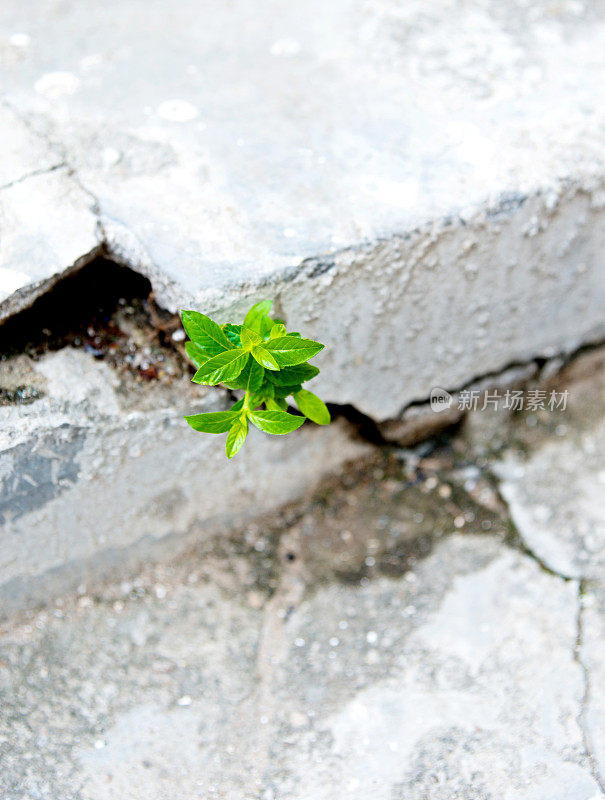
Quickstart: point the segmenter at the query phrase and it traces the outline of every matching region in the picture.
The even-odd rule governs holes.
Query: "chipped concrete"
[[[6,263],[33,290],[92,251],[98,235],[114,255],[150,277],[159,302],[173,311],[187,305],[222,314],[238,312],[251,297],[277,296],[289,323],[326,343],[318,389],[331,402],[352,404],[380,421],[394,416],[411,401],[425,399],[433,385],[458,388],[474,378],[532,358],[569,350],[603,336],[605,289],[601,255],[605,247],[603,112],[603,9],[594,5],[516,4],[514,14],[494,0],[460,6],[441,0],[301,3],[214,2],[202,8],[193,0],[149,13],[141,0],[91,14],[75,2],[58,7],[37,1],[26,13],[18,2],[4,2],[0,19],[2,85],[11,109],[69,169],[69,189],[80,216],[77,241],[59,208],[45,208],[27,216],[27,202],[40,202],[39,178],[55,194],[59,171],[18,183],[24,198],[9,227],[13,237],[31,224],[49,223],[36,238],[42,253]],[[32,297],[27,287],[8,299],[3,313],[10,313]],[[102,228],[91,232],[90,198]],[[71,250],[58,253],[54,236]],[[130,20],[142,20],[134,35]]]
[[[602,652],[605,612],[601,580],[569,579],[546,568],[519,539],[493,474],[494,453],[480,434],[493,429],[493,420],[482,429],[476,419],[452,439],[413,450],[390,450],[322,485],[309,503],[292,505],[276,517],[245,522],[238,533],[229,525],[191,538],[188,551],[164,564],[148,564],[106,584],[87,574],[75,592],[56,596],[44,609],[12,615],[0,628],[0,791],[7,800],[28,797],[103,800],[126,793],[135,800],[251,798],[289,800],[335,797],[455,800],[600,800],[605,797]],[[503,415],[504,445],[497,441],[495,453],[515,452],[529,463],[547,446],[588,435],[604,412],[595,392],[603,377],[594,373],[602,352],[585,353],[552,381],[570,380],[570,407],[560,413]],[[113,390],[108,372],[96,395],[86,400],[101,412]],[[585,464],[574,458],[567,480],[572,483],[585,473]],[[73,375],[86,366],[78,352],[71,354]],[[591,508],[580,496],[574,513],[579,517]],[[60,403],[58,387],[49,387],[55,403]]]
[[[602,579],[605,567],[605,424],[603,413],[605,402],[605,373],[603,369],[603,349],[587,352],[556,381],[560,391],[564,386],[568,391],[567,408],[554,414],[542,411],[529,416],[533,436],[525,431],[522,441],[510,442],[493,468],[500,479],[500,489],[519,533],[525,544],[543,563],[556,572],[569,577]],[[539,418],[554,435],[549,436],[535,429]],[[569,385],[564,382],[571,377],[576,377]]]
[[[370,446],[352,440],[338,423],[324,430],[308,426],[295,439],[295,448],[281,437],[268,437],[252,431],[249,449],[234,463],[224,458],[224,437],[201,437],[184,424],[182,414],[227,408],[226,392],[199,391],[185,375],[167,391],[151,386],[142,403],[137,403],[136,387],[119,381],[114,368],[92,359],[84,350],[66,349],[50,354],[30,366],[44,395],[32,404],[15,403],[0,408],[3,420],[0,438],[3,454],[0,489],[3,535],[0,544],[0,594],[3,613],[12,607],[38,601],[69,586],[74,587],[91,574],[101,575],[130,566],[155,551],[157,556],[177,552],[193,537],[224,524],[236,525],[295,499],[319,484],[326,474],[369,452]]]
[[[458,535],[441,543],[430,558],[398,580],[380,579],[361,586],[327,586],[287,608],[293,596],[288,575],[264,611],[254,601],[188,580],[114,587],[97,600],[86,596],[2,631],[3,743],[3,796],[9,800],[26,794],[79,800],[100,800],[126,792],[131,798],[333,797],[336,792],[352,798],[431,797],[590,800],[601,796],[584,751],[577,715],[583,692],[583,674],[573,656],[578,587],[542,572],[529,558],[510,551],[487,536],[468,538]]]

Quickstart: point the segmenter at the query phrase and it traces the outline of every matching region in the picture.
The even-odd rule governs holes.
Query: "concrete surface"
[[[47,608],[9,619],[0,630],[0,784],[5,800],[28,798],[168,800],[172,798],[283,800],[341,797],[382,800],[598,800],[605,797],[605,740],[602,654],[605,619],[602,578],[582,582],[547,571],[529,550],[524,552],[492,476],[494,460],[479,453],[477,422],[450,442],[430,451],[384,454],[370,468],[327,483],[312,504],[282,519],[247,525],[243,537],[222,535],[198,544],[184,557],[94,590],[83,583],[75,594],[54,598]],[[574,416],[590,389],[586,383],[563,434],[555,432],[561,421],[522,415],[500,420],[517,434],[507,444],[533,464],[544,448],[589,432],[605,410],[600,399],[590,422]],[[577,486],[594,471],[595,463],[574,459],[567,478]],[[579,494],[575,515],[593,514],[585,497]],[[566,513],[566,500],[553,505],[553,518]]]
[[[11,246],[1,265],[5,299],[1,314],[10,314],[79,258],[89,258],[100,238],[114,255],[150,276],[159,301],[172,310],[188,305],[226,315],[259,295],[277,297],[289,322],[326,343],[318,389],[332,402],[352,403],[379,420],[394,416],[410,401],[425,399],[434,384],[453,389],[512,362],[569,349],[603,336],[605,219],[603,112],[605,8],[602,3],[530,3],[369,0],[318,2],[182,2],[176,7],[133,0],[123,3],[6,1],[0,13],[0,68],[4,113],[16,115],[40,141],[18,168],[1,168],[15,184],[0,193],[9,210],[3,220],[3,242],[35,228],[17,254]],[[66,218],[60,205],[46,213],[39,197],[55,197],[64,178],[62,194],[77,206]],[[3,128],[2,151],[14,151],[14,131]],[[100,229],[93,229],[91,197]]]
[[[566,387],[570,393],[567,408],[554,414],[547,411],[538,412],[555,433],[547,438],[538,434],[528,453],[514,445],[505,449],[493,470],[501,477],[501,490],[520,535],[528,547],[551,569],[569,577],[602,580],[605,573],[605,476],[603,456],[605,452],[605,431],[603,413],[605,402],[604,352],[600,349],[587,353],[569,366],[555,385],[560,389]],[[537,416],[533,414],[530,418],[535,427]],[[571,378],[573,383],[565,384]]]
[[[220,526],[235,526],[301,497],[349,460],[366,456],[371,447],[355,440],[337,423],[322,429],[309,425],[292,441],[251,431],[248,445],[234,462],[224,456],[225,436],[200,436],[183,423],[183,414],[227,408],[226,391],[210,392],[195,387],[186,375],[169,386],[159,384],[142,387],[119,376],[116,370],[81,350],[66,348],[36,361],[25,358],[0,364],[0,385],[27,385],[40,395],[33,403],[12,403],[2,407],[0,490],[0,617],[11,609],[40,601],[90,578],[126,569],[148,557],[174,554],[193,537],[205,536]]]
[[[0,301],[3,319],[52,285],[57,275],[70,271],[99,250],[102,239],[94,199],[78,185],[64,159],[29,128],[9,106],[0,103],[0,122],[2,154],[0,161]]]

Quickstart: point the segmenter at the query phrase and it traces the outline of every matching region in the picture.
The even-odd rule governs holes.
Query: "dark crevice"
[[[96,359],[105,360],[117,367],[123,365],[143,380],[154,380],[160,376],[170,358],[170,375],[189,371],[188,363],[172,335],[180,326],[179,318],[163,310],[155,303],[150,281],[138,272],[104,257],[99,257],[60,279],[28,307],[0,323],[0,361],[24,353],[35,359],[49,352],[68,347],[82,348]]]
[[[377,446],[387,446],[392,443],[387,441],[382,434],[377,423],[369,416],[359,410],[351,404],[341,404],[327,403],[332,419],[343,418],[349,423],[357,437],[367,442]]]
[[[536,369],[536,373],[539,381],[541,372],[547,364],[557,360],[561,362],[561,369],[579,356],[605,346],[605,341],[601,336],[574,349],[561,350],[548,356],[538,355],[525,361],[517,360],[512,360],[501,368],[483,373],[470,379],[458,387],[445,390],[451,395],[456,395],[463,391],[475,388],[492,380],[496,386],[500,378],[510,371],[525,369],[534,365]],[[402,408],[396,418],[401,417],[408,409],[417,407],[428,406],[428,397],[412,400]]]
[[[65,346],[80,346],[89,340],[88,328],[110,328],[112,316],[121,304],[146,300],[151,292],[151,285],[147,279],[130,269],[103,258],[98,258],[60,280],[50,289],[35,300],[31,306],[10,317],[0,325],[0,353],[4,356],[26,352],[34,357],[51,350],[57,350]]]
[[[382,427],[384,423],[378,423],[371,417],[367,415],[351,404],[341,404],[327,403],[332,419],[342,418],[348,422],[353,432],[355,437],[378,447],[396,448],[407,447],[395,438],[385,435]],[[449,440],[459,430],[462,420],[458,420],[450,424],[443,425],[440,430],[435,430],[420,439],[408,445],[412,447],[423,442],[439,442],[443,440]]]

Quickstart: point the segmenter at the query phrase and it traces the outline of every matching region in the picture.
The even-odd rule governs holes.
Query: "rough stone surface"
[[[568,388],[567,408],[554,414],[546,410],[539,411],[543,420],[553,417],[550,427],[556,436],[536,435],[520,447],[515,443],[506,449],[501,461],[493,466],[501,481],[501,490],[520,535],[527,546],[549,567],[560,574],[573,577],[603,579],[605,572],[605,387],[605,373],[603,369],[603,353],[602,348],[583,357],[571,368],[577,379],[565,385],[565,374],[560,379],[556,391]],[[535,426],[538,418],[533,413],[528,420]]]
[[[205,531],[184,555],[101,585],[89,575],[73,594],[54,595],[45,609],[12,615],[0,627],[0,790],[3,799],[102,800],[125,795],[136,800],[230,800],[234,797],[281,800],[346,797],[356,800],[604,800],[605,737],[602,652],[605,645],[603,581],[567,579],[543,567],[530,551],[521,552],[506,506],[497,492],[488,447],[476,448],[478,425],[451,440],[412,452],[398,450],[378,456],[363,469],[325,482],[310,503],[286,510],[281,518],[249,521],[239,533]],[[601,378],[591,376],[600,354],[589,353],[563,372],[578,381],[569,410],[556,414],[502,416],[508,444],[532,458],[549,443],[585,436],[603,410],[593,403],[593,418],[584,410]],[[99,380],[96,402],[104,406],[112,395],[111,380]],[[570,482],[585,473],[584,465],[574,459]],[[578,503],[577,516],[591,508]],[[561,414],[568,426],[561,437]]]
[[[599,584],[594,584],[586,589],[583,600],[581,639],[579,653],[581,663],[586,671],[587,679],[587,688],[584,711],[584,723],[586,731],[586,739],[593,755],[595,764],[601,775],[605,775],[605,729],[603,723],[605,716],[605,665],[603,657],[605,650],[605,587],[602,580]]]
[[[0,321],[8,316],[25,302],[29,302],[47,288],[64,272],[89,259],[99,248],[102,237],[94,208],[94,200],[75,180],[62,157],[29,129],[14,111],[0,101],[0,140],[2,151],[0,159]]]
[[[354,440],[337,424],[324,429],[308,426],[290,441],[251,432],[249,446],[231,463],[224,456],[224,436],[201,436],[190,429],[182,419],[183,414],[227,408],[226,393],[214,391],[203,394],[184,378],[165,393],[150,386],[142,403],[130,385],[121,385],[115,370],[79,349],[64,349],[26,366],[36,377],[24,379],[44,396],[32,403],[0,406],[2,463],[0,474],[0,605],[3,610],[44,598],[88,576],[126,567],[139,544],[148,558],[157,541],[179,533],[181,544],[173,538],[165,544],[168,551],[178,549],[191,533],[220,524],[237,524],[298,498],[347,461],[366,455],[370,447]],[[11,371],[10,381],[18,380]]]
[[[531,559],[508,550],[492,538],[456,536],[445,541],[414,572],[396,580],[380,579],[361,586],[327,585],[286,611],[300,593],[296,578],[285,574],[276,594],[264,607],[205,583],[131,584],[52,609],[1,632],[3,790],[6,800],[28,796],[100,800],[125,794],[133,798],[319,798],[467,798],[471,800],[594,800],[602,796],[585,752],[579,713],[585,689],[583,669],[574,656],[578,607],[577,584],[544,573]]]
[[[425,399],[434,384],[454,389],[512,362],[567,349],[602,336],[605,289],[601,255],[605,247],[603,97],[605,11],[601,3],[505,3],[489,0],[462,5],[445,0],[338,0],[332,3],[184,2],[170,9],[133,0],[92,12],[85,3],[23,4],[8,0],[0,12],[0,67],[4,94],[13,109],[74,172],[69,186],[80,184],[94,196],[106,243],[114,254],[150,276],[158,299],[173,311],[185,305],[225,313],[262,294],[278,297],[288,321],[327,343],[319,389],[332,402],[352,403],[380,420],[395,416],[409,401]],[[43,271],[49,279],[94,246],[82,225],[77,248],[58,210],[14,217],[9,234],[44,220],[74,250],[66,257],[49,254],[45,233],[33,272],[8,263],[36,285]],[[35,183],[22,182],[23,207],[40,196]],[[88,215],[88,198],[79,198],[78,214]],[[28,301],[25,291],[4,310]]]

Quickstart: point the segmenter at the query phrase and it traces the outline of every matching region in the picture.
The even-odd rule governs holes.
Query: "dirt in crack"
[[[308,591],[320,584],[334,582],[355,584],[381,577],[397,578],[414,569],[415,565],[430,554],[437,542],[453,533],[470,535],[489,534],[508,542],[510,528],[507,510],[490,484],[477,467],[458,452],[459,438],[444,435],[423,446],[421,458],[412,458],[413,453],[386,448],[360,463],[351,464],[342,474],[325,481],[321,491],[314,496],[236,530],[223,529],[204,536],[182,559],[188,570],[194,563],[199,574],[215,581],[217,574],[235,573],[234,583],[270,597],[276,589],[283,569],[294,570]]]
[[[67,347],[83,348],[94,357],[133,374],[137,380],[143,382],[179,378],[190,370],[182,342],[183,337],[178,317],[162,310],[154,301],[150,282],[143,275],[105,258],[98,258],[74,273],[63,278],[29,307],[0,324],[0,357],[2,361],[22,353],[36,359],[48,352]]]

